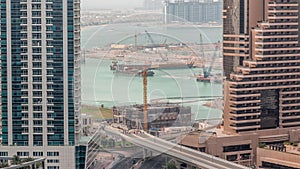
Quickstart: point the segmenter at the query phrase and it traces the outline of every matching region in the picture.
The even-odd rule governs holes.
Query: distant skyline
[[[143,5],[143,0],[82,0],[82,8],[83,10],[90,9],[130,9],[140,7],[144,6]]]

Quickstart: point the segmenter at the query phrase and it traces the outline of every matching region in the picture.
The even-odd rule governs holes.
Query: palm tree
[[[17,165],[22,163],[22,161],[20,157],[16,155],[14,155],[11,162],[12,165]]]

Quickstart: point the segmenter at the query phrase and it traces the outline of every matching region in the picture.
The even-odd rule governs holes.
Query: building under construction
[[[147,110],[147,117],[148,129],[143,128],[146,130],[156,128],[161,128],[175,126],[182,126],[191,125],[191,107],[185,107],[177,105],[171,104],[156,105],[148,105]],[[117,107],[113,109],[114,119],[116,123],[120,123],[126,125],[130,129],[134,129],[143,127],[144,122],[144,116],[143,105],[132,105],[134,106],[129,106]]]
[[[164,23],[183,22],[202,23],[217,23],[221,24],[222,22],[222,7],[223,5],[221,0],[166,0],[164,4]]]

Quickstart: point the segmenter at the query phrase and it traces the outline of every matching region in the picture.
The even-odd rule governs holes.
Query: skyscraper
[[[269,129],[279,129],[276,131],[300,127],[300,45],[299,8],[300,0],[224,0],[224,73],[226,77],[224,84],[225,103],[224,112],[224,128],[227,133],[236,133]]]
[[[144,8],[144,9],[149,10],[162,10],[163,8],[163,4],[162,0],[144,0],[143,4]]]
[[[224,35],[223,39],[224,71],[224,101],[223,124],[212,130],[205,132],[195,132],[187,136],[178,143],[246,166],[257,168],[300,168],[299,162],[300,158],[298,143],[300,142],[300,47],[300,36],[299,18],[300,10],[300,0],[224,0],[223,17],[223,23]],[[289,144],[293,144],[292,148]]]
[[[46,165],[50,168],[75,168],[75,147],[80,134],[80,104],[81,100],[80,87],[80,0],[1,0],[0,12],[1,18],[1,86],[2,144],[0,148],[0,152],[4,152],[9,156],[17,155],[22,156],[32,156],[30,157],[42,156],[49,157]]]
[[[222,22],[222,7],[223,1],[219,0],[165,0],[164,3],[164,22],[166,23],[187,22],[203,24],[204,23],[217,23],[221,24]]]

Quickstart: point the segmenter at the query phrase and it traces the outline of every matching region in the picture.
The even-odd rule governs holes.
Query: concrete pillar
[[[122,147],[126,147],[126,140],[122,138],[121,141],[121,145]]]
[[[177,168],[181,168],[181,163],[183,162],[178,162],[176,159],[175,164]]]
[[[154,156],[153,155],[153,152],[150,150],[143,148],[143,159],[150,157]]]
[[[146,159],[147,158],[147,154],[148,150],[144,148],[143,149],[143,159]]]
[[[189,169],[194,169],[194,166],[190,164],[188,164],[187,167]]]

